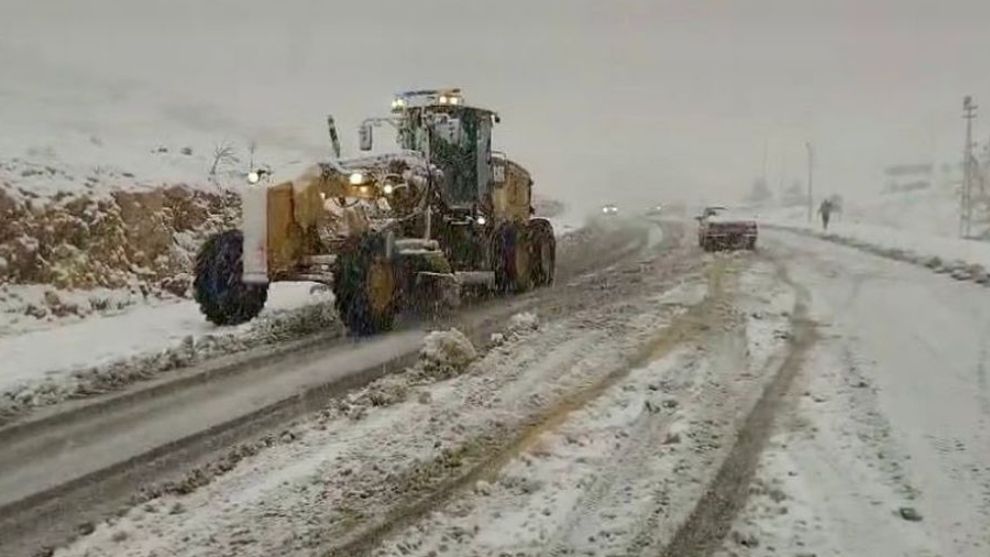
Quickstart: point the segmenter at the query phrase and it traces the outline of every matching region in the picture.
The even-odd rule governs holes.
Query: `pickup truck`
[[[699,223],[698,234],[699,246],[706,251],[713,251],[719,249],[755,249],[758,235],[758,225],[754,219],[734,214],[723,207],[706,207],[700,216],[696,217]]]

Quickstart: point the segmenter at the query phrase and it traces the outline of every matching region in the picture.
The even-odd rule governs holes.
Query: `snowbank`
[[[71,398],[113,390],[133,382],[211,358],[322,331],[344,332],[333,306],[333,295],[324,288],[308,283],[277,283],[272,285],[267,307],[257,319],[238,327],[220,328],[207,322],[194,302],[188,301],[134,307],[119,315],[93,318],[69,325],[0,338],[0,352],[4,355],[0,378],[0,418],[34,407],[53,404]]]
[[[794,220],[765,219],[763,224],[784,229],[859,248],[886,257],[925,266],[937,272],[948,273],[959,280],[972,280],[983,283],[988,281],[986,269],[990,269],[990,243],[976,240],[940,237],[916,232],[876,225],[839,222],[831,224],[827,233],[816,226]]]

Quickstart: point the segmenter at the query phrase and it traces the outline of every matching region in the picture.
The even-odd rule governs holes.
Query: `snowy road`
[[[773,256],[785,262],[792,279],[810,292],[810,317],[818,322],[819,338],[791,394],[789,410],[781,418],[750,491],[755,494],[735,524],[735,532],[724,544],[722,555],[742,555],[973,556],[990,556],[990,388],[986,371],[990,336],[990,297],[984,287],[830,243],[783,233],[774,233],[768,249]]]
[[[692,540],[679,532],[718,506],[694,511],[712,480],[739,486],[734,474],[722,474],[726,464],[743,468],[758,455],[759,443],[734,443],[738,431],[759,440],[778,398],[764,396],[787,386],[795,368],[792,318],[801,315],[797,297],[775,263],[752,253],[704,255],[686,239],[674,250],[651,251],[563,286],[573,293],[537,307],[541,323],[512,332],[459,374],[437,376],[418,370],[384,379],[292,427],[284,441],[250,456],[187,490],[169,491],[109,521],[56,553],[67,556],[178,554],[183,555],[471,555],[660,554],[675,540]],[[563,302],[571,308],[553,312]]]
[[[243,456],[243,445],[273,431],[276,437],[294,418],[325,406],[329,397],[412,363],[431,325],[411,323],[397,332],[358,343],[330,339],[322,346],[306,345],[304,350],[275,357],[264,354],[268,348],[220,361],[164,374],[154,379],[130,385],[121,391],[52,406],[0,428],[0,554],[29,556],[40,545],[55,543],[78,532],[76,527],[112,513],[141,491],[171,489],[201,467],[208,468],[233,453]],[[452,317],[450,322],[479,340],[503,325],[510,315],[530,308],[548,316],[565,315],[593,303],[598,275],[609,263],[664,251],[648,224],[643,223],[581,232],[577,239],[563,240],[558,271],[561,286],[513,298],[484,303]],[[611,250],[604,259],[598,251],[607,246]]]
[[[360,350],[383,356],[411,353],[426,334],[416,328],[334,354],[301,354],[279,376],[260,370],[134,406],[134,425],[113,416],[90,419],[88,436],[73,438],[71,427],[8,443],[0,461],[0,492],[13,501],[0,524],[5,554],[28,555],[42,541],[52,542],[59,557],[178,555],[302,555],[463,556],[632,555],[676,557],[784,555],[807,556],[985,556],[990,545],[990,388],[985,367],[990,331],[990,301],[983,287],[846,247],[784,232],[767,232],[760,252],[704,254],[673,224],[661,234],[644,229],[630,250],[605,266],[593,264],[598,254],[572,246],[569,269],[556,287],[467,312],[458,318],[480,348],[478,359],[457,369],[420,362],[399,373],[335,396],[314,396],[283,418],[232,429],[224,408],[264,408],[307,382],[327,381],[330,361],[341,375],[372,362]],[[104,479],[103,452],[126,444],[136,454],[144,436],[174,427],[174,435],[199,434],[211,448],[198,451],[151,436],[147,442],[177,463],[130,466],[131,480]],[[96,472],[88,497],[56,497],[18,518],[18,497],[71,479],[90,465]],[[540,316],[513,318],[504,338],[478,343],[496,325],[523,309]],[[126,505],[124,495],[140,486],[136,504]]]

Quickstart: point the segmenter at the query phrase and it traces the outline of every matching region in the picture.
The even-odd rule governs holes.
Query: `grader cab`
[[[254,318],[264,307],[270,282],[308,280],[332,285],[341,319],[354,334],[369,334],[391,328],[396,313],[410,306],[435,310],[442,306],[457,306],[463,288],[474,287],[504,292],[518,292],[553,283],[556,241],[549,221],[532,217],[532,181],[527,171],[492,148],[492,128],[500,119],[493,111],[466,105],[458,89],[402,92],[393,99],[391,116],[365,119],[360,129],[360,149],[373,150],[375,129],[393,128],[399,151],[341,160],[332,119],[329,124],[336,157],[299,172],[288,181],[269,169],[251,170],[242,197],[242,229],[219,234],[205,242],[196,259],[195,297],[207,319],[218,324],[237,324]]]

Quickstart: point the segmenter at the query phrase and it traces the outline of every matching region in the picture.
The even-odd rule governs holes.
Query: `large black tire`
[[[336,262],[333,282],[336,310],[352,335],[364,336],[390,330],[394,323],[400,289],[395,267],[385,256],[385,240],[381,235],[369,234],[362,237],[341,252]]]
[[[556,240],[552,226],[548,220],[538,219],[529,222],[529,234],[532,244],[532,254],[533,260],[532,269],[534,286],[539,287],[553,284],[555,275]]]
[[[492,236],[492,260],[494,268],[496,291],[503,293],[519,293],[531,290],[533,283],[533,274],[531,268],[531,254],[529,238],[526,230],[515,223],[508,222],[501,225]]]
[[[194,298],[199,305],[201,311],[210,322],[219,325],[237,325],[251,320],[261,312],[267,300],[268,284],[245,284],[241,279],[243,271],[243,236],[240,230],[229,230],[214,235],[206,240],[197,254],[195,263]]]

